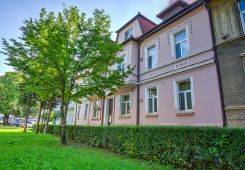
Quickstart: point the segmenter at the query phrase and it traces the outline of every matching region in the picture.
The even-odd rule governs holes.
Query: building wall
[[[205,125],[222,126],[223,122],[221,105],[219,92],[218,85],[216,68],[214,63],[192,70],[191,70],[174,75],[163,78],[150,82],[144,84],[140,86],[140,124],[143,125]],[[193,80],[193,91],[194,95],[193,97],[194,101],[192,112],[186,113],[181,114],[176,106],[175,101],[176,89],[174,89],[174,84],[176,80],[186,77],[191,77]],[[147,111],[145,92],[145,89],[157,86],[158,90],[158,111],[156,115],[148,114]]]
[[[117,43],[118,42],[120,44],[125,41],[124,38],[124,34],[129,28],[133,27],[133,37],[137,38],[138,37],[142,35],[142,30],[141,32],[140,26],[138,20],[136,20],[134,21],[125,28],[123,30],[122,29],[118,35]]]
[[[217,48],[217,54],[220,70],[222,88],[224,100],[224,107],[228,126],[245,126],[245,72],[242,59],[240,55],[245,52],[245,39],[240,16],[240,12],[238,6],[238,0],[213,0],[209,5],[211,11],[214,29],[215,37],[215,41]]]

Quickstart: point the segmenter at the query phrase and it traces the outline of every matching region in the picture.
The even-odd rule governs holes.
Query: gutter
[[[139,125],[140,109],[140,103],[139,105],[140,99],[140,83],[139,85],[140,77],[140,48],[141,42],[139,42],[138,45],[138,59],[137,63],[138,61],[137,65],[138,63],[137,72],[137,106],[136,110],[137,108],[136,115],[136,123],[137,127]]]
[[[223,122],[223,126],[226,126],[227,124],[226,115],[224,109],[224,98],[222,85],[221,74],[219,64],[217,52],[217,48],[215,44],[216,40],[215,41],[214,27],[214,23],[211,15],[211,11],[206,2],[204,1],[206,0],[203,0],[203,3],[208,12],[210,23],[210,27],[212,38],[212,42],[214,53],[214,57],[216,68],[217,73],[218,81],[220,96],[221,104],[222,114]]]

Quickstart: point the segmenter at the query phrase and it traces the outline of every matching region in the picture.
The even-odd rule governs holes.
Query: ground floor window
[[[76,115],[78,119],[80,116],[81,106],[79,105],[77,106],[77,110]]]
[[[191,83],[190,79],[188,79],[181,81],[177,82],[177,91],[178,103],[178,107],[179,111],[188,111],[192,110],[192,90]]]
[[[121,104],[120,102],[121,108],[121,115],[126,115],[130,114],[130,95],[129,94],[127,95],[122,95],[121,98]]]
[[[99,101],[95,101],[93,104],[93,118],[98,118],[99,117],[100,109],[101,109],[99,105],[100,102]]]
[[[84,118],[86,119],[88,117],[88,113],[89,105],[88,103],[85,103],[84,108]]]
[[[148,112],[151,113],[156,113],[157,111],[157,106],[158,108],[157,103],[157,88],[155,87],[153,88],[151,88],[147,90],[148,102]]]

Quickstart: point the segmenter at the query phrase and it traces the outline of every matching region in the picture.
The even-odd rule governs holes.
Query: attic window
[[[133,27],[129,28],[124,34],[124,40],[126,40],[130,38],[133,34]]]

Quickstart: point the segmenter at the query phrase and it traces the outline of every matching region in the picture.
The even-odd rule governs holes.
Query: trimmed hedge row
[[[245,169],[245,129],[224,128],[206,127],[173,127],[159,126],[121,127],[122,126],[109,127],[73,126],[67,126],[66,132],[68,138],[74,142],[96,147],[106,148],[118,153],[137,158],[141,158],[165,164],[172,164],[178,167],[183,167],[193,169],[193,168],[218,169]],[[56,135],[60,135],[60,126],[49,126],[48,132]]]

